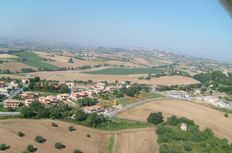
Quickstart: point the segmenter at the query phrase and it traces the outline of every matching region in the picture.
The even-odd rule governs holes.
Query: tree
[[[163,117],[161,112],[157,112],[159,113],[151,113],[147,119],[148,122],[156,125],[163,122]]]
[[[62,149],[66,147],[64,144],[57,142],[59,143],[55,143],[55,148],[58,149]]]
[[[78,99],[78,102],[80,106],[88,106],[95,105],[97,103],[97,99],[89,98],[90,97],[85,97],[81,99]]]
[[[22,137],[26,135],[22,132],[20,131],[16,134],[20,137]]]
[[[27,147],[27,150],[25,151],[32,152],[37,152],[35,151],[39,150],[32,145],[30,143]]]
[[[41,143],[43,143],[47,140],[41,136],[36,136],[35,139],[36,142]]]
[[[93,113],[91,114],[90,114],[87,120],[87,125],[92,127],[96,127],[102,123],[107,121],[107,120],[102,114],[100,115],[96,114],[98,113]]]
[[[72,152],[75,153],[84,153],[78,149],[76,149]]]
[[[10,146],[8,146],[5,144],[0,144],[0,151],[2,151],[6,150],[10,148]]]
[[[75,118],[75,120],[82,121],[86,120],[88,116],[83,110],[79,109],[77,110],[76,110],[74,114]]]
[[[68,63],[73,63],[73,59],[71,57],[68,61]]]

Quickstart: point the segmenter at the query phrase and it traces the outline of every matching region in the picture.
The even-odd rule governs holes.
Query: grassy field
[[[40,57],[34,53],[25,51],[21,51],[23,52],[18,52],[13,55],[15,55],[19,58],[17,60],[25,64],[39,69],[43,69],[56,70],[58,67],[55,66],[50,64],[46,63],[46,61],[44,61],[44,58]]]
[[[155,74],[159,73],[163,71],[167,71],[167,69],[153,68],[106,68],[108,69],[104,69],[95,71],[86,72],[84,73],[92,74],[96,74],[113,75],[123,75],[140,74],[149,74],[147,73]]]

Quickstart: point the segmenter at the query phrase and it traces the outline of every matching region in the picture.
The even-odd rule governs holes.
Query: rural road
[[[119,113],[133,108],[139,105],[140,105],[151,102],[164,99],[166,97],[159,97],[161,98],[156,98],[148,99],[140,100],[138,101],[123,107],[119,109],[117,109],[113,111],[106,114],[106,117],[107,115],[110,119],[111,118],[115,116]]]

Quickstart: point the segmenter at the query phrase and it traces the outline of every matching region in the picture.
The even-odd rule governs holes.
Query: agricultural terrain
[[[0,120],[0,135],[1,141],[11,146],[9,149],[4,152],[9,153],[18,153],[24,151],[28,144],[32,144],[34,146],[38,148],[38,153],[58,153],[71,152],[75,149],[81,150],[85,153],[108,153],[112,152],[117,153],[158,153],[158,146],[156,142],[155,128],[136,129],[117,131],[102,131],[68,123],[59,121],[45,120],[30,120],[13,119],[9,120]],[[41,144],[36,142],[34,138],[39,135],[40,135],[47,139],[46,142]],[[54,149],[54,143],[59,142],[66,146],[66,148],[60,150]],[[22,137],[17,136],[17,131],[22,131],[26,135]],[[71,125],[76,128],[76,131],[71,132],[67,129]],[[50,123],[56,123],[59,127],[52,127]],[[91,137],[86,137],[88,133]]]
[[[118,117],[123,118],[134,120],[142,121],[146,121],[148,116],[151,112],[162,112],[165,118],[172,116],[170,115],[175,115],[181,117],[185,117],[195,121],[195,123],[199,125],[201,130],[202,129],[208,128],[212,129],[216,136],[220,138],[227,138],[231,143],[232,141],[232,131],[231,133],[232,125],[232,118],[230,117],[228,118],[224,117],[224,113],[214,109],[198,104],[180,100],[172,100],[166,99],[168,100],[164,100],[156,101],[142,105],[136,107],[130,110],[123,112],[122,113],[118,115]]]
[[[181,76],[166,76],[157,78],[153,78],[150,80],[138,80],[139,77],[143,76],[145,76],[140,74],[136,75],[110,75],[96,74],[92,74],[82,73],[79,71],[44,71],[42,72],[38,72],[30,73],[30,74],[41,77],[41,78],[49,80],[57,80],[61,81],[70,80],[85,80],[102,81],[115,82],[116,80],[119,81],[124,81],[126,80],[134,82],[147,84],[160,85],[170,85],[189,84],[194,84],[199,83],[198,81],[193,79],[193,78]]]

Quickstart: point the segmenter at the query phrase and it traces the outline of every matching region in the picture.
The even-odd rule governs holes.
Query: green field
[[[13,54],[17,56],[18,56],[18,61],[25,64],[42,70],[56,70],[59,68],[55,66],[50,64],[46,63],[45,59],[39,56],[32,52],[22,51],[18,52]]]
[[[147,73],[155,74],[166,71],[169,69],[161,68],[108,68],[106,69],[99,70],[95,71],[87,72],[84,73],[93,74],[97,74],[114,75],[123,75],[140,74],[149,74]]]

